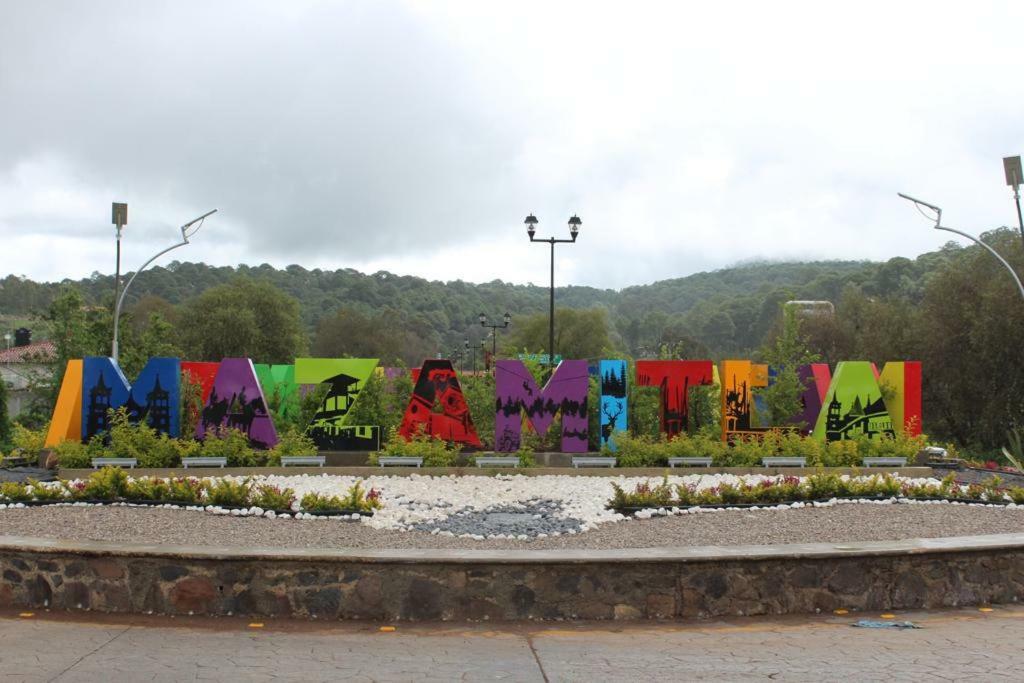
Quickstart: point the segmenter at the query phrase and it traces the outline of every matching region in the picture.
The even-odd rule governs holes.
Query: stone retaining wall
[[[125,613],[236,615],[328,619],[403,620],[650,619],[804,613],[841,608],[870,611],[1016,602],[1024,596],[1024,533],[966,538],[854,544],[597,551],[318,551],[254,549],[228,551],[206,548],[139,546],[0,537],[0,607],[78,609]]]

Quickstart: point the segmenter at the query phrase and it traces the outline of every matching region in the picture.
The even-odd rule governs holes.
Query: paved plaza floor
[[[649,624],[406,625],[324,624],[267,620],[261,626],[237,619],[130,617],[57,613],[0,613],[0,680],[13,681],[340,681],[595,681],[785,680],[789,681],[1024,680],[1024,607],[996,607],[992,611],[962,610],[895,614],[896,621],[911,620],[922,628],[913,630],[851,628],[850,624],[862,618],[879,619],[880,615],[860,614]]]

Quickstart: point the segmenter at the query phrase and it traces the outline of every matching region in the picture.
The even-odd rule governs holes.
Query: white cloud
[[[863,3],[853,9],[810,3],[692,6],[687,3],[530,3],[502,6],[480,3],[88,3],[6,4],[0,11],[0,95],[6,122],[0,133],[0,232],[16,236],[0,254],[0,270],[53,280],[113,269],[109,202],[128,201],[132,220],[125,241],[127,269],[175,240],[175,226],[212,207],[221,209],[178,259],[389,270],[441,279],[547,282],[547,253],[526,241],[521,219],[532,210],[542,219],[540,234],[568,235],[565,220],[575,212],[585,220],[580,242],[557,253],[559,282],[616,287],[678,276],[751,258],[886,258],[929,251],[946,241],[894,194],[901,189],[943,205],[951,224],[976,232],[1016,219],[999,158],[1024,151],[1019,124],[1024,98],[1017,82],[1016,32],[1024,10],[1000,3],[963,5]]]

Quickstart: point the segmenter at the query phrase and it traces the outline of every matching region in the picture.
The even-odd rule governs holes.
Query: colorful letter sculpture
[[[254,365],[249,358],[227,358],[220,362],[183,362],[173,358],[151,358],[132,385],[110,358],[91,357],[69,360],[44,443],[50,448],[66,440],[86,440],[109,429],[110,410],[124,407],[132,421],[143,422],[169,436],[179,436],[183,377],[201,387],[203,410],[189,398],[190,418],[197,419],[196,437],[203,438],[211,428],[239,428],[255,447],[272,447],[278,440],[266,396],[271,396],[275,416],[299,410],[299,398],[316,385],[327,385],[327,392],[307,430],[320,450],[380,450],[380,425],[352,425],[354,407],[375,372],[382,382],[410,371],[415,384],[398,431],[406,440],[422,434],[476,448],[483,448],[454,368],[448,359],[426,360],[420,369],[378,368],[378,359],[297,359],[294,365]],[[769,429],[782,429],[829,441],[922,433],[922,369],[920,361],[887,362],[881,372],[868,361],[841,361],[832,374],[828,365],[820,362],[797,368],[803,387],[800,412],[783,425],[768,426],[757,418],[754,390],[775,381],[768,366],[745,360],[726,360],[717,368],[711,361],[637,360],[635,384],[659,388],[661,431],[670,439],[690,429],[689,390],[696,386],[715,386],[721,397],[721,431],[723,440],[760,437]],[[616,450],[615,433],[627,430],[628,363],[614,358],[589,367],[586,360],[562,360],[542,390],[521,360],[497,360],[495,372],[495,451],[512,452],[520,448],[524,419],[536,433],[545,433],[561,413],[561,450],[574,454],[589,450],[589,372],[599,378],[601,391],[599,409],[600,445]]]
[[[105,357],[86,357],[83,362],[82,387],[82,440],[87,441],[98,433],[107,431],[109,427],[109,410],[123,407],[127,409],[129,419],[134,422],[144,421],[152,428],[173,437],[179,436],[180,364],[177,358],[150,358],[134,383],[130,385],[113,359]]]
[[[846,440],[858,434],[871,438],[879,435],[894,436],[893,422],[887,409],[871,363],[864,361],[847,361],[838,363],[824,402],[824,409],[818,414],[813,436],[828,441]]]
[[[713,384],[713,365],[711,361],[653,360],[638,360],[636,364],[636,386],[659,386],[661,390],[661,404],[660,408],[661,430],[671,438],[687,430],[689,417],[689,389],[694,386]]]
[[[73,359],[68,361],[44,444],[45,448],[51,448],[64,441],[82,441],[82,409],[81,405],[82,393],[83,361],[79,359]]]
[[[914,436],[921,434],[922,408],[921,363],[917,361],[889,362],[885,364],[879,378],[880,384],[893,395],[886,402],[893,425],[901,427],[907,435]]]
[[[607,445],[612,451],[616,450],[614,439],[614,433],[627,430],[627,363],[623,360],[601,360],[599,365],[601,397],[600,402],[600,408],[601,446]]]
[[[723,440],[761,435],[766,429],[753,426],[753,388],[767,386],[768,380],[767,373],[749,360],[725,360],[722,364],[723,389],[721,393],[722,405],[722,432]]]
[[[299,411],[299,386],[295,380],[295,365],[285,365],[254,364],[254,368],[264,394],[270,405],[274,407],[276,415],[289,419]]]
[[[273,447],[278,440],[273,421],[268,413],[264,396],[252,362],[249,358],[226,358],[220,363],[208,401],[202,412],[196,431],[198,438],[203,438],[207,430],[223,427],[238,429],[246,435],[254,446],[265,448]]]
[[[539,389],[532,375],[523,363],[517,360],[498,360],[496,366],[495,451],[509,452],[519,450],[522,425],[521,415],[524,410],[530,423],[539,435],[549,428],[557,413],[561,412],[562,424],[562,451],[567,452],[586,452],[588,448],[588,370],[586,361],[577,360],[561,361],[543,389]]]
[[[220,364],[219,362],[206,362],[184,361],[181,364],[182,373],[187,374],[190,382],[201,385],[201,398],[204,405],[206,404],[212,391],[214,383]]]
[[[798,377],[804,389],[801,395],[802,411],[790,419],[789,423],[799,428],[803,434],[808,434],[813,430],[824,401],[831,379],[831,372],[828,364],[822,363],[815,363],[798,367]]]
[[[420,370],[398,433],[408,440],[419,434],[428,434],[443,440],[481,448],[482,444],[476,431],[456,374],[451,362],[445,359],[425,360]],[[441,413],[434,412],[435,405],[439,405]]]
[[[308,429],[308,433],[320,450],[353,451],[371,451],[380,449],[380,426],[349,425],[349,414],[378,363],[378,359],[340,359],[298,358],[294,367],[294,382],[303,385],[328,384],[328,390]]]

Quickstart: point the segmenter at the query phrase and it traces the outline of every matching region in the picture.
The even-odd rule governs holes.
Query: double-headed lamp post
[[[488,319],[485,313],[479,313],[479,321],[482,327],[491,328],[492,344],[492,364],[496,361],[496,349],[497,329],[503,329],[508,327],[511,321],[511,317],[510,313],[506,312],[503,317],[503,323],[489,324]],[[481,345],[484,345],[482,340]]]
[[[934,229],[951,232],[970,239],[988,251],[1008,270],[1015,282],[1024,299],[1024,285],[1019,277],[1010,264],[990,246],[978,238],[960,230],[946,226],[941,226],[942,208],[902,193],[896,193],[902,198],[912,202],[925,217],[935,221]],[[922,211],[922,206],[935,214],[933,218]]]
[[[193,236],[203,224],[205,218],[217,212],[216,208],[196,218],[181,226],[182,241],[160,251],[144,263],[132,276],[125,285],[116,301],[114,316],[112,348],[112,357],[116,364],[119,357],[118,337],[119,333],[119,316],[127,292],[136,277],[158,258],[172,250],[189,244],[189,238]]]
[[[549,308],[549,344],[548,353],[549,367],[553,372],[555,355],[554,342],[554,249],[556,243],[575,243],[582,223],[581,219],[575,213],[568,221],[571,239],[541,238],[535,238],[536,226],[540,221],[531,213],[524,221],[531,242],[541,242],[550,244],[550,272],[551,276],[550,283]]]

